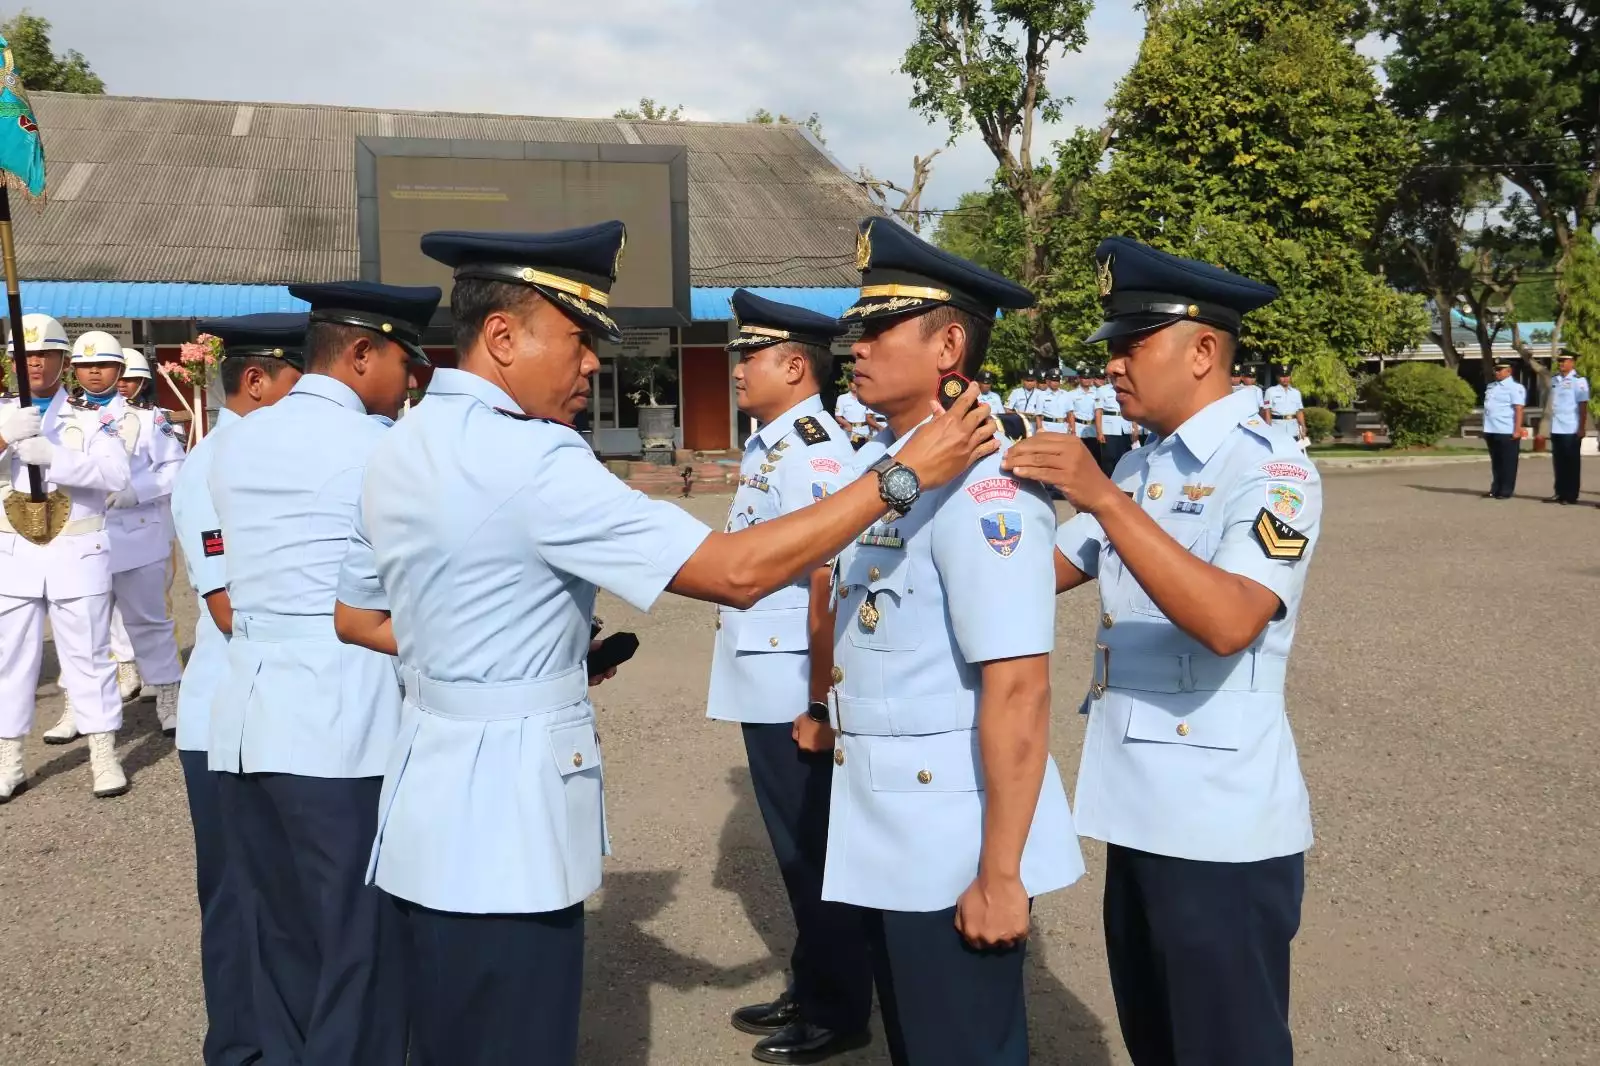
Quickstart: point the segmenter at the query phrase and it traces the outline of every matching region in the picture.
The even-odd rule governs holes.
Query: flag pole
[[[31,404],[31,394],[27,375],[22,306],[20,294],[8,189],[6,181],[0,179],[0,257],[3,261],[10,327],[9,331],[20,405],[25,408]],[[43,503],[46,499],[41,467],[31,464],[28,468],[31,503]]]

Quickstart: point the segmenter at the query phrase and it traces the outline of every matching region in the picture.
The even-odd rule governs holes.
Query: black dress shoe
[[[775,1001],[742,1007],[732,1013],[731,1022],[735,1029],[748,1034],[762,1036],[777,1033],[799,1019],[798,1005],[787,991]]]
[[[871,1040],[870,1032],[865,1030],[852,1034],[843,1034],[806,1022],[797,1020],[759,1042],[753,1050],[752,1057],[759,1062],[799,1066],[822,1062],[836,1055],[867,1046]]]

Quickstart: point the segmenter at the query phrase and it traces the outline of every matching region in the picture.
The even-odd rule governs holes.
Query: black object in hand
[[[947,411],[964,393],[967,387],[971,383],[969,379],[957,373],[952,373],[940,378],[938,400]]]
[[[600,676],[632,658],[639,646],[639,641],[636,635],[630,632],[618,632],[608,637],[590,654],[588,662],[588,676],[592,678]]]

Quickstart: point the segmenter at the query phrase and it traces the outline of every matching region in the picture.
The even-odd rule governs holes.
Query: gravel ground
[[[1548,466],[1523,464],[1523,498],[1504,504],[1478,499],[1489,474],[1485,463],[1329,475],[1325,524],[1302,615],[1288,696],[1318,825],[1295,961],[1294,1024],[1303,1063],[1511,1064],[1600,1062],[1600,834],[1594,809],[1600,731],[1593,711],[1600,492],[1585,493],[1597,507],[1542,507]],[[600,692],[614,849],[604,891],[592,901],[582,1061],[605,1066],[705,1066],[746,1061],[751,1041],[726,1026],[729,1010],[779,991],[789,938],[784,897],[752,797],[736,728],[701,718],[712,636],[712,608],[667,596],[650,617],[604,598],[607,629],[636,629],[644,644],[637,659]],[[202,1028],[191,846],[179,765],[147,702],[130,706],[121,746],[134,786],[123,799],[93,801],[83,744],[46,749],[36,735],[59,715],[60,696],[44,695],[27,755],[32,789],[0,810],[0,1065],[197,1063]],[[1031,1010],[1036,1064],[1123,1064],[1098,922],[1103,846],[1084,842],[1091,873],[1081,884],[1040,900],[1031,955]],[[1087,681],[1096,600],[1088,590],[1060,600],[1054,751],[1066,773],[1075,769],[1083,727],[1072,712]],[[692,500],[694,513],[719,524],[727,497]],[[179,590],[180,632],[192,632],[193,599]],[[880,1043],[840,1063],[886,1064]],[[1587,461],[1586,483],[1600,487],[1600,461]]]

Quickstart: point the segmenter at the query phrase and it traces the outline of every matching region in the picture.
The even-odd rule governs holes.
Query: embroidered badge
[[[814,445],[825,442],[829,439],[826,431],[819,421],[813,416],[803,416],[795,421],[794,425],[802,440],[809,445]]]
[[[842,467],[840,463],[832,459],[824,458],[816,458],[809,461],[812,470],[823,473],[838,474],[842,472]]]
[[[1308,469],[1295,463],[1280,461],[1272,461],[1262,465],[1260,469],[1270,478],[1291,479],[1303,481],[1308,481],[1312,475]]]
[[[1290,486],[1278,485],[1269,487],[1268,492],[1269,503],[1273,512],[1284,519],[1293,519],[1301,512],[1305,504],[1305,497],[1300,491]]]
[[[980,517],[980,528],[991,550],[1002,557],[1010,557],[1016,549],[1023,535],[1023,520],[1020,512],[1010,511],[995,511]]]
[[[1266,508],[1262,508],[1252,528],[1252,533],[1267,557],[1275,560],[1294,561],[1302,558],[1309,544],[1309,539],[1279,518]]]
[[[224,543],[222,531],[218,529],[203,531],[200,535],[202,543],[202,557],[211,558],[224,555]]]
[[[811,485],[811,490],[814,502],[822,500],[831,494],[831,490],[830,486],[822,482],[813,482]]]
[[[999,499],[1010,500],[1016,497],[1018,490],[1018,484],[1014,479],[1007,477],[997,477],[982,480],[966,487],[966,491],[978,504],[986,503]]]

